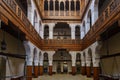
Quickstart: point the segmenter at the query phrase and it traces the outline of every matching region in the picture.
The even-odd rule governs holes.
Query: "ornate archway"
[[[53,66],[54,64],[53,69],[56,74],[57,73],[69,73],[70,72],[71,64],[71,56],[68,51],[61,49],[57,51],[56,52],[53,56]]]

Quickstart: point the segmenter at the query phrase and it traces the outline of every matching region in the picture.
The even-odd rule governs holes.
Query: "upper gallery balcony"
[[[83,43],[87,43],[86,42],[89,44],[83,46],[85,47],[82,49],[84,49],[93,43],[97,40],[100,40],[101,36],[101,34],[109,29],[109,31],[111,26],[113,25],[113,28],[114,26],[113,30],[116,26],[115,26],[112,24],[116,23],[117,23],[118,26],[120,22],[119,23],[120,15],[120,0],[109,0],[111,1],[105,0],[108,2],[105,2],[105,5],[104,3],[100,11],[99,12],[99,16],[95,23],[93,25],[87,33],[83,39]],[[112,33],[116,31],[117,31],[119,30],[115,30],[112,32],[113,31],[109,32]],[[119,29],[118,27],[117,29]]]
[[[80,22],[82,18],[83,14],[85,10],[85,9],[90,1],[91,0],[35,0],[37,5],[38,5],[38,7],[40,11],[43,21],[46,22],[47,20],[47,22],[51,20],[51,21],[54,20],[54,21],[59,20],[59,22],[62,21],[60,22],[65,21],[63,22],[70,21],[78,21]]]
[[[27,16],[26,12],[21,7],[21,6],[17,4],[19,3],[15,1],[19,1],[17,0],[0,0],[0,20],[7,25],[11,26],[10,23],[14,24],[15,26],[13,27],[16,27],[11,29],[14,29],[15,32],[18,32],[18,30],[22,31],[20,32],[26,35],[25,36],[26,40],[29,40],[30,41],[35,45],[40,48],[41,46],[40,42],[41,38],[39,34],[38,33],[35,28],[28,19]]]
[[[82,41],[80,40],[73,40],[65,39],[67,40],[63,39],[59,40],[55,39],[56,40],[52,39],[54,40],[42,40],[42,45],[43,43],[42,50],[49,50],[47,51],[51,50],[55,50],[55,51],[59,49],[65,49],[69,51],[69,50],[74,51],[78,51],[82,50]]]

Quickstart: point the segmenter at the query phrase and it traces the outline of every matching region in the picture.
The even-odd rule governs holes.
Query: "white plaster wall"
[[[91,2],[88,9],[87,10],[85,15],[83,19],[84,22],[85,20],[85,26],[86,24],[85,28],[86,34],[90,29],[88,22],[87,24],[88,20],[87,19],[89,10],[91,10],[92,16],[92,26],[98,18],[98,13],[97,9],[94,9],[95,4],[96,0],[91,0]],[[85,33],[84,35],[82,30],[81,35],[82,40],[83,38],[85,35]],[[83,25],[83,22],[80,24]],[[81,25],[81,27],[82,27],[82,26]]]
[[[40,26],[40,21],[41,23],[42,24],[40,15],[39,14],[36,6],[33,0],[28,0],[29,4],[28,2],[28,18],[33,26],[34,22],[34,11],[36,11],[37,15],[37,22],[34,27],[35,27],[36,31],[38,32],[40,36],[42,35],[41,31],[41,27],[43,26]]]

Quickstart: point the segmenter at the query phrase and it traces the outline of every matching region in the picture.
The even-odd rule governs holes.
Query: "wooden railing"
[[[80,51],[82,47],[82,41],[80,40],[69,40],[66,39],[62,40],[44,40],[42,41],[43,45],[43,48],[42,46],[43,50],[50,50],[53,49],[51,50],[64,49],[73,50],[77,50]]]
[[[96,41],[96,40],[100,35],[100,34],[106,30],[107,29],[120,18],[120,14],[119,16],[120,12],[120,0],[111,0],[111,1],[102,13],[99,17],[98,19],[89,31],[85,36],[83,39],[83,43],[88,42],[88,44],[86,45],[84,45],[83,49],[84,49]]]
[[[45,50],[52,50],[64,48],[70,50],[76,50],[80,51],[80,50],[84,49],[96,41],[96,38],[112,24],[118,20],[119,18],[120,20],[120,0],[111,0],[111,2],[109,4],[98,19],[93,26],[86,35],[82,41],[80,40],[42,40],[37,32],[27,18],[21,9],[15,1],[16,0],[0,0],[0,19],[7,24],[8,24],[8,21],[10,21],[16,25],[19,29],[25,33],[27,39],[29,40],[35,45],[39,48]]]
[[[4,23],[8,24],[8,21],[10,21],[24,33],[25,33],[27,39],[29,40],[38,47],[40,48],[41,47],[40,40],[41,42],[41,38],[37,32],[34,27],[30,22],[24,13],[15,0],[0,0],[0,18]]]

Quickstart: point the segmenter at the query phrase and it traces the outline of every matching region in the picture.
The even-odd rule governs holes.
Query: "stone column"
[[[99,80],[100,69],[99,66],[99,60],[94,60],[93,63],[93,80]]]
[[[81,54],[81,73],[82,75],[86,75],[86,67],[85,58],[84,54]]]
[[[38,76],[39,68],[38,64],[38,60],[34,61],[34,77],[37,78]]]
[[[49,61],[49,75],[52,75],[52,70],[53,64],[52,66],[52,61],[53,60]]]
[[[55,52],[56,51],[47,51],[49,60],[49,75],[52,75],[53,71],[52,73],[53,61],[53,56]]]
[[[75,24],[70,24],[71,30],[71,39],[75,39]]]
[[[27,78],[26,76],[26,80],[32,80],[32,65],[33,61],[27,61],[27,63],[26,74]]]
[[[86,53],[87,53],[86,56],[86,71],[87,77],[91,77],[91,64],[92,56],[92,52],[91,54],[88,50]]]
[[[26,58],[26,66],[27,64],[26,69],[26,80],[32,80],[32,70],[33,66],[32,68],[33,64],[33,52],[32,54],[33,50],[32,45],[29,41],[24,41],[23,43],[25,48],[26,54],[27,55]]]
[[[37,78],[39,73],[39,65],[38,67],[39,61],[39,50],[40,49],[36,48],[36,52],[35,50],[33,57],[34,55],[34,69],[33,67],[34,71],[34,77]]]
[[[91,77],[91,61],[86,61],[86,70],[87,74],[86,72],[87,76],[87,77]]]
[[[72,75],[75,75],[76,73],[76,61],[72,61]]]
[[[53,39],[53,29],[55,25],[56,24],[50,23],[49,26],[49,39]]]
[[[40,63],[39,68],[39,72],[40,76],[43,75],[43,60],[41,60]]]
[[[71,56],[72,60],[72,75],[75,75],[76,73],[76,52],[74,51],[70,51]]]
[[[81,62],[81,73],[82,75],[86,75],[86,69],[85,62]]]
[[[39,72],[40,76],[43,75],[43,62],[44,58],[43,53],[45,53],[41,51],[40,59],[38,60],[40,60],[39,63]]]
[[[98,41],[96,42],[92,45],[96,47],[91,51],[94,53],[92,57],[94,58],[92,58],[93,68],[93,80],[99,80],[100,69],[99,65],[100,67],[99,62],[100,64],[100,54],[99,56],[100,53],[99,52],[102,46],[102,42],[100,41]]]

